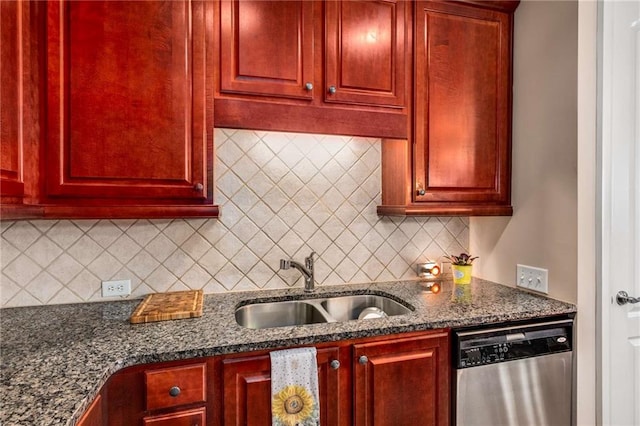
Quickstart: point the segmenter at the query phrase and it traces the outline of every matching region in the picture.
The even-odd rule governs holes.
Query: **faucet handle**
[[[308,268],[312,268],[313,266],[314,261],[314,257],[316,254],[315,250],[314,252],[313,250],[309,256],[305,258],[305,266]]]

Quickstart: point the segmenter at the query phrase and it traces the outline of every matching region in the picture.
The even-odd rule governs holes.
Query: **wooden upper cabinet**
[[[75,211],[79,217],[100,215],[95,206],[127,206],[119,211],[110,209],[109,216],[139,216],[141,211],[137,206],[158,205],[156,212],[147,207],[148,215],[217,215],[212,199],[213,129],[212,31],[207,24],[212,18],[212,7],[206,2],[172,1],[128,2],[99,1],[52,1],[47,3],[46,88],[47,107],[45,148],[46,158],[43,168],[46,194],[51,217]],[[192,211],[183,208],[172,212],[171,206],[193,205]]]
[[[392,339],[354,345],[354,426],[412,426],[418,424],[428,426],[446,426],[450,424],[449,394],[450,390],[449,367],[449,348],[447,332],[439,331],[424,336]]]
[[[25,217],[36,217],[42,213],[33,204],[38,203],[37,192],[38,185],[37,172],[39,154],[38,91],[37,92],[39,72],[37,60],[37,11],[41,6],[38,2],[18,1],[1,1],[0,6],[0,74],[0,199],[2,218]]]
[[[512,29],[513,11],[518,2],[466,4],[459,2],[440,2],[418,1],[416,5],[415,32],[415,83],[413,147],[410,151],[396,142],[388,142],[388,156],[383,158],[391,172],[386,175],[383,169],[383,206],[378,210],[382,213],[419,214],[508,215],[512,213],[510,202],[511,157],[512,67]],[[403,171],[392,168],[413,168],[413,176],[408,181]]]
[[[324,98],[325,102],[395,107],[401,108],[405,106],[407,89],[406,70],[407,58],[411,55],[407,48],[407,28],[410,28],[410,9],[411,5],[402,0],[383,0],[379,1],[357,0],[330,0],[325,2],[326,52],[326,66]]]
[[[259,96],[270,96],[288,98],[313,99],[314,68],[314,12],[313,3],[309,1],[222,0],[220,6],[221,41],[220,45],[221,93],[241,93]]]
[[[218,17],[215,21],[219,50],[216,80],[215,124],[219,127],[383,137],[407,137],[407,92],[410,80],[410,53],[411,3],[404,0],[289,0],[221,0],[218,4]]]

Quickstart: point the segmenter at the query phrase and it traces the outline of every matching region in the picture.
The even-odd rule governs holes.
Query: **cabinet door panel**
[[[224,411],[223,417],[225,425],[260,425],[264,426],[271,425],[271,401],[270,358],[267,354],[263,355],[224,359],[223,366]],[[329,365],[331,361],[339,359],[339,350],[336,348],[318,349],[317,358],[318,364],[321,424],[329,426],[343,424],[347,414],[343,412],[344,400],[351,396],[344,393],[340,385],[339,374],[340,370],[331,369]]]
[[[72,1],[68,2],[49,2],[47,6],[47,158],[46,171],[48,196],[187,199],[204,200],[207,194],[206,161],[208,131],[206,124],[206,45],[202,4],[183,1],[123,2],[101,1]]]
[[[2,106],[0,110],[0,187],[2,196],[14,196],[19,197],[23,195],[24,187],[22,180],[22,141],[20,129],[22,106],[21,94],[22,90],[21,47],[22,24],[21,11],[23,3],[15,1],[8,2],[2,1],[0,5],[0,18],[2,22],[0,29],[0,101]]]
[[[146,417],[143,420],[143,426],[206,426],[206,410],[203,406],[202,408],[180,411],[169,414]]]
[[[289,1],[257,0],[253,1],[223,0],[220,5],[221,39],[221,93],[240,93],[290,98],[312,99],[313,92],[305,87],[306,82],[313,83],[314,66],[313,61],[313,3],[309,1]]]
[[[409,6],[402,0],[381,1],[331,0],[326,3],[326,76],[325,101],[347,103],[403,107],[405,103],[406,80],[407,38],[406,30],[409,26]],[[329,91],[330,86],[335,87],[335,94]]]
[[[432,335],[414,338],[398,339],[354,345],[354,382],[355,407],[354,412],[355,424],[359,426],[368,425],[382,426],[449,425],[449,412],[448,339],[446,333],[437,333]]]
[[[416,23],[416,104],[415,153],[416,189],[425,189],[425,195],[416,195],[416,201],[509,202],[510,156],[510,69],[510,44],[511,22],[508,14],[483,9],[419,2]]]

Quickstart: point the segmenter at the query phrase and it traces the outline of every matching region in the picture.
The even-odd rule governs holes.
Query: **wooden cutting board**
[[[203,313],[203,290],[193,290],[164,293],[159,293],[147,295],[130,317],[130,323],[145,323],[158,321],[200,317]]]

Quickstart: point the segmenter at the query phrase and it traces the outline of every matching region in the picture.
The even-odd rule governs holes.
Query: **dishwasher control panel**
[[[467,368],[497,363],[572,350],[572,321],[559,321],[555,322],[526,326],[509,327],[485,330],[460,332],[456,332],[456,341],[457,368]]]

